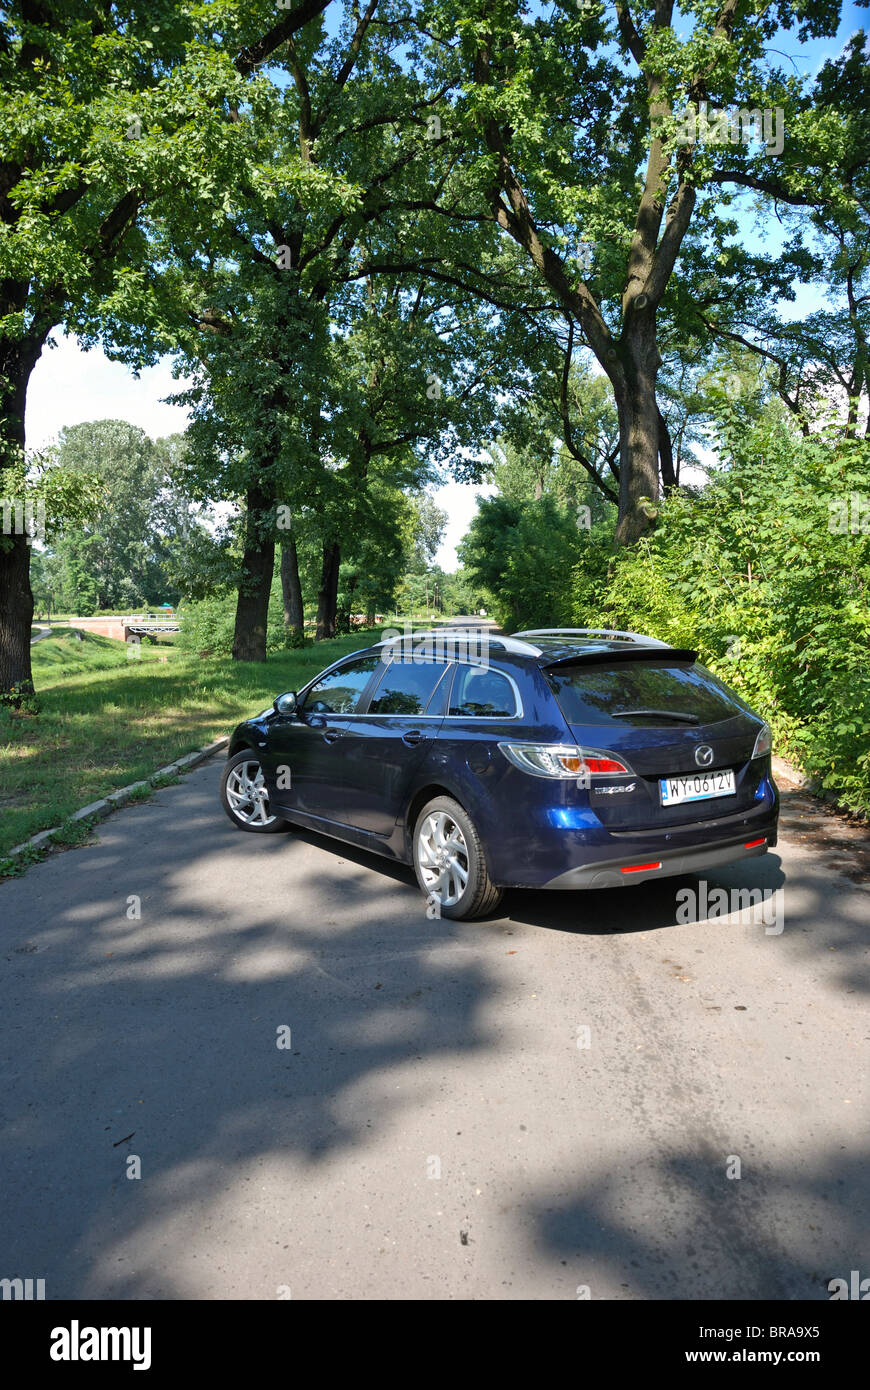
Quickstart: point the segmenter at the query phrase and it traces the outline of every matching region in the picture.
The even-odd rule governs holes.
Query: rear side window
[[[367,713],[386,715],[392,714],[413,716],[424,712],[431,696],[446,669],[446,663],[399,660],[388,664],[371,700]]]
[[[304,712],[308,714],[315,713],[349,714],[356,710],[361,696],[368,685],[372,674],[380,664],[380,657],[376,655],[358,661],[330,673],[310,689],[304,701]]]
[[[449,710],[450,716],[475,717],[496,717],[513,718],[518,714],[514,689],[506,677],[498,672],[473,666],[458,665],[455,675]]]
[[[568,666],[546,670],[544,674],[555,694],[563,713],[570,724],[591,725],[653,726],[662,722],[653,716],[636,715],[614,719],[615,715],[644,710],[695,715],[701,724],[717,722],[734,716],[741,708],[737,701],[713,675],[700,665],[671,665],[646,660],[621,663]]]

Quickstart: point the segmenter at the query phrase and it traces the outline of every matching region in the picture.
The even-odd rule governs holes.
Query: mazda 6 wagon
[[[609,630],[546,629],[505,636],[448,629],[389,639],[335,662],[299,691],[280,695],[269,710],[240,724],[232,735],[220,789],[224,809],[238,829],[263,834],[303,826],[413,866],[431,915],[465,919],[492,913],[506,887],[561,889],[608,888],[710,868],[761,853],[776,844],[779,796],[771,774],[769,726],[697,660],[695,653],[643,635]]]

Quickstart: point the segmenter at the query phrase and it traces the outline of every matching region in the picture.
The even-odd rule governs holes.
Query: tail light
[[[771,730],[768,724],[764,723],[759,731],[755,741],[752,757],[753,759],[764,755],[770,753],[772,744]]]
[[[501,742],[498,746],[506,758],[522,771],[537,776],[560,779],[575,779],[579,777],[634,775],[631,769],[623,759],[606,750],[589,749],[575,745]]]

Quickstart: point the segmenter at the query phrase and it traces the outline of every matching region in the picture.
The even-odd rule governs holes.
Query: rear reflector
[[[746,842],[744,846],[746,848],[751,848],[766,844],[766,837],[762,837],[762,838],[754,840],[750,842]]]
[[[643,871],[653,870],[661,868],[661,861],[657,862],[620,868],[621,873],[626,874]]]

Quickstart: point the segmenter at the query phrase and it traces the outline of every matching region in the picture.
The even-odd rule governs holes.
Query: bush
[[[175,644],[182,650],[200,655],[230,655],[232,648],[236,603],[235,595],[209,598],[184,604],[180,611],[181,625]]]
[[[591,597],[598,623],[648,632],[674,644],[698,648],[702,660],[772,724],[775,745],[850,809],[870,814],[870,446],[865,440],[830,448],[823,439],[798,439],[782,425],[761,425],[743,442],[731,466],[715,476],[699,495],[676,495],[662,504],[657,532],[630,550],[619,553],[603,568],[601,552],[587,555],[574,574],[575,622],[587,626]]]
[[[237,600],[235,592],[229,594],[186,603],[180,610],[182,621],[176,644],[185,651],[200,654],[229,656],[232,650]],[[292,647],[302,646],[306,643],[286,634],[283,616],[283,601],[280,580],[275,579],[272,586],[268,611],[266,644],[268,653]]]

